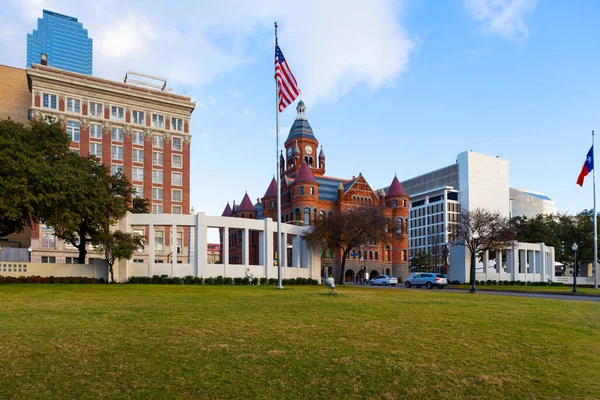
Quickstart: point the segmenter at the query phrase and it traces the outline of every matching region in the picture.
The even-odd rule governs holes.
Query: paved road
[[[600,302],[600,297],[596,296],[577,295],[577,296],[570,295],[550,294],[526,292],[513,292],[491,291],[479,290],[477,295],[495,295],[504,296],[551,299],[577,301],[583,301]],[[398,285],[394,287],[373,286],[363,285],[351,284],[348,286],[359,286],[392,290],[430,290],[423,288],[407,288],[403,285]],[[453,292],[460,292],[465,293],[468,291],[464,289],[458,289],[446,288],[442,291]],[[433,290],[440,290],[438,289],[430,289]]]

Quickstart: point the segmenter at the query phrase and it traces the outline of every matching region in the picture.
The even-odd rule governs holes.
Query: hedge
[[[76,277],[57,277],[51,276],[47,277],[35,276],[21,276],[17,277],[1,276],[0,274],[0,283],[24,283],[47,284],[51,284],[55,283],[60,284],[94,284],[105,283],[105,280],[102,278]]]
[[[241,277],[233,278],[220,276],[203,278],[204,277],[194,277],[189,275],[182,278],[178,277],[170,277],[167,275],[155,275],[151,277],[139,276],[131,276],[128,283],[135,284],[160,284],[207,285],[268,285],[272,286],[277,284],[277,279],[273,278],[257,278]],[[319,283],[317,280],[308,278],[293,278],[291,279],[283,279],[282,284],[287,286],[302,285],[316,285]]]

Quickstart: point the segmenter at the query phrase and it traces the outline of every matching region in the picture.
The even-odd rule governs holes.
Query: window
[[[144,197],[144,193],[143,186],[141,185],[134,185],[133,188],[133,193],[134,197],[142,198]]]
[[[305,208],[304,211],[304,226],[309,226],[310,224],[309,217],[310,219],[310,210],[309,208]],[[302,186],[301,189],[303,189]]]
[[[145,234],[145,230],[143,229],[134,229],[133,232],[135,236],[142,238],[143,238],[145,242],[145,238],[146,240]],[[138,253],[144,251],[144,247],[142,244],[137,250]],[[142,262],[141,260],[140,262]]]
[[[122,107],[112,106],[111,109],[111,118],[112,120],[116,120],[123,121],[124,119],[124,108]]]
[[[173,189],[172,192],[172,201],[175,202],[181,202],[182,200],[182,190],[178,189]]]
[[[158,166],[162,166],[163,164],[163,153],[159,152],[153,152],[152,155],[152,165]]]
[[[182,207],[180,206],[172,206],[172,214],[182,214]]]
[[[143,168],[137,167],[133,167],[132,170],[132,181],[139,181],[143,182],[144,178],[144,172]]]
[[[76,257],[66,257],[65,259],[65,263],[68,264],[78,264],[78,258]]]
[[[80,155],[80,150],[78,149],[69,149],[70,151],[79,155]]]
[[[172,139],[172,150],[181,151],[182,149],[182,138],[174,137]]]
[[[152,173],[152,183],[161,184],[163,183],[163,171],[157,170],[153,170]]]
[[[162,115],[156,114],[152,114],[152,126],[155,127],[164,128],[164,116]]]
[[[53,256],[42,256],[42,263],[56,263],[56,258]]]
[[[132,133],[132,144],[136,145],[140,145],[143,146],[144,144],[144,132],[134,131]]]
[[[393,207],[397,207],[397,201],[395,198],[393,201]]]
[[[95,143],[91,142],[90,144],[89,153],[91,155],[93,155],[101,159],[102,157],[102,144],[100,143]]]
[[[132,119],[133,123],[138,124],[143,124],[145,123],[144,118],[144,112],[142,111],[138,111],[134,110],[133,112],[132,110]]]
[[[299,193],[300,195],[304,195],[304,187],[300,187],[299,189]]]
[[[133,259],[133,263],[143,263],[143,259]]]
[[[183,120],[179,118],[172,118],[171,121],[171,129],[174,130],[179,131],[183,131]]]
[[[45,93],[44,92],[43,97],[42,105],[44,108],[57,109],[57,97],[58,96]]]
[[[310,194],[313,195],[315,194],[315,190],[314,187],[311,187],[310,190]]]
[[[177,253],[180,254],[183,248],[183,232],[177,232],[176,240],[177,244]]]
[[[396,233],[402,233],[403,231],[403,219],[401,218],[397,218],[396,225]]]
[[[124,154],[124,152],[123,147],[119,146],[112,146],[112,159],[115,160],[123,160]]]
[[[152,146],[155,148],[163,148],[164,136],[160,135],[153,135],[152,140]]]
[[[156,231],[155,234],[155,251],[159,252],[163,252],[164,250],[164,246],[163,248],[164,242],[164,231]]]
[[[80,138],[80,123],[77,121],[67,121],[66,128],[67,126],[67,133],[71,141],[75,142],[79,142]]]
[[[123,142],[124,136],[124,132],[122,128],[112,128],[112,141],[115,142]]]
[[[93,102],[89,102],[89,113],[91,116],[102,117],[103,115],[103,107],[102,103]]]
[[[172,157],[172,168],[182,168],[182,157],[181,155],[173,154]]]
[[[123,174],[123,166],[121,165],[111,165],[111,171],[112,175],[116,175],[119,173]]]
[[[143,163],[144,161],[144,151],[139,149],[133,149],[132,152],[132,161],[138,163]]]
[[[54,229],[46,226],[47,225],[42,225],[41,230],[41,247],[44,248],[56,248],[56,238]]]
[[[159,188],[152,188],[152,199],[155,200],[163,200],[163,189]]]
[[[163,212],[163,205],[161,204],[153,204],[152,207],[152,213],[155,214],[162,214]]]
[[[80,100],[71,98],[67,98],[66,100],[67,104],[66,108],[68,112],[80,114]]]
[[[182,173],[178,172],[173,172],[172,175],[172,185],[175,186],[182,186]]]
[[[90,124],[90,138],[98,139],[102,139],[102,125],[96,124]]]

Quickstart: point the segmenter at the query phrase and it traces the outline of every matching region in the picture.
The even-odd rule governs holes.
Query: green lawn
[[[577,287],[577,293],[573,294],[571,285],[567,286],[523,286],[511,285],[507,286],[499,285],[476,285],[478,290],[497,291],[509,291],[528,292],[539,293],[560,294],[573,295],[600,296],[600,290],[588,287]],[[449,285],[448,288],[463,289],[471,289],[471,284],[464,284],[462,285]]]
[[[455,292],[416,290],[385,290],[357,287],[340,287],[340,296],[327,296],[325,287],[289,287],[280,292],[273,287],[152,286],[148,285],[0,285],[0,399],[37,398],[57,399],[184,398],[242,399],[319,398],[336,399],[357,398],[506,399],[600,399],[600,303],[491,296],[479,296]]]

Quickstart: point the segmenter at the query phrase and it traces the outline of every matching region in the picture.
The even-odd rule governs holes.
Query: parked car
[[[412,286],[416,286],[418,288],[424,286],[429,289],[436,287],[442,290],[448,283],[448,281],[444,274],[428,273],[418,273],[413,276],[406,279],[405,284],[408,289]]]
[[[381,275],[372,279],[370,282],[371,285],[379,285],[386,286],[388,285],[395,286],[398,282],[397,278],[393,276],[387,275]]]

